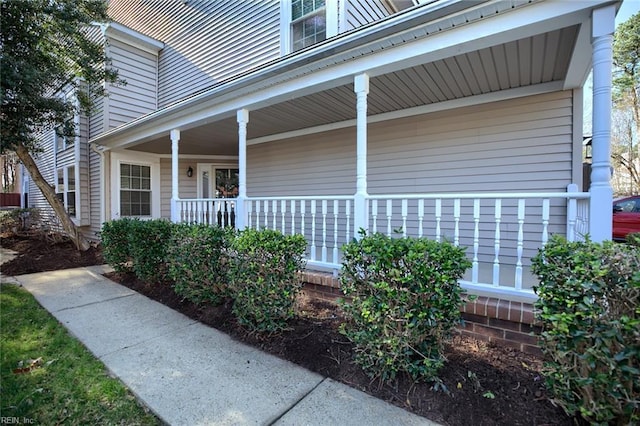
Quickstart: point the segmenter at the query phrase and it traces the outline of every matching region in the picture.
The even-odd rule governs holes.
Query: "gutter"
[[[360,47],[387,37],[416,27],[422,24],[430,23],[478,5],[492,2],[488,0],[440,0],[434,3],[417,6],[397,15],[392,15],[382,20],[371,23],[291,54],[252,69],[208,88],[204,89],[159,110],[144,115],[139,118],[93,138],[88,142],[105,145],[110,138],[169,114],[205,101],[215,96],[219,96],[259,82],[268,78],[277,76],[320,60],[346,52],[356,47]]]

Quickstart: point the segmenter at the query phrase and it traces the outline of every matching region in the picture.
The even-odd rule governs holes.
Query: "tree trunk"
[[[28,151],[23,145],[19,144],[15,149],[16,154],[29,173],[31,177],[46,199],[60,220],[63,228],[75,244],[78,250],[85,251],[90,247],[89,241],[80,233],[65,208],[63,203],[56,197],[55,189],[44,179],[35,162]]]

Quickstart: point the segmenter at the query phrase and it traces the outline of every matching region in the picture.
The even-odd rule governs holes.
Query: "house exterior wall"
[[[101,111],[107,114],[106,119],[107,127],[100,130],[108,130],[133,120],[145,114],[157,110],[157,88],[158,60],[157,55],[113,38],[108,38],[107,43],[108,54],[111,60],[111,67],[118,71],[118,77],[126,81],[126,85],[119,85],[109,84],[107,90],[109,95],[106,101],[109,109]]]
[[[39,141],[39,147],[42,151],[32,154],[35,161],[44,179],[51,185],[55,185],[56,177],[55,150],[54,139],[55,135],[53,130],[48,130],[41,133],[37,136]],[[43,219],[47,220],[53,216],[53,212],[48,203],[32,179],[29,179],[29,186],[28,190],[29,196],[29,207],[39,209]]]
[[[203,89],[225,81],[239,74],[278,58],[280,54],[280,6],[278,1],[216,1],[202,0],[159,2],[152,3],[142,0],[111,0],[108,13],[114,20],[142,33],[165,43],[165,48],[160,52],[159,61],[158,102],[160,108]]]
[[[369,124],[368,130],[368,194],[381,194],[505,192],[565,192],[572,178],[573,110],[573,95],[571,90],[521,98]],[[351,195],[355,194],[355,129],[350,128],[248,147],[247,188],[248,196]],[[517,235],[517,200],[504,200],[502,207],[501,259],[515,262]],[[482,200],[480,213],[491,220],[480,226],[480,262],[491,263],[494,255],[494,200]],[[473,246],[473,201],[462,204],[460,245]],[[566,225],[566,202],[554,199],[551,203],[549,233],[564,233]],[[453,240],[453,202],[444,199],[442,229],[445,238]],[[541,222],[527,225],[524,232],[524,241],[540,242],[543,227]],[[427,212],[426,235],[434,239],[433,204],[424,206]],[[541,202],[530,202],[526,215],[541,217]],[[417,222],[408,221],[407,227],[409,234],[417,230]],[[384,203],[380,203],[380,218],[385,217]],[[410,216],[416,217],[416,206],[410,206]],[[525,249],[525,259],[536,254]],[[379,230],[384,231],[387,227],[378,223]],[[392,228],[397,228],[401,225],[397,220]],[[400,207],[395,204],[396,215]]]

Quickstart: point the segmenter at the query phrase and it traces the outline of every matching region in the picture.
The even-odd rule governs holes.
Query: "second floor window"
[[[296,51],[326,39],[326,11],[325,0],[292,0],[291,5],[291,26],[292,50]]]

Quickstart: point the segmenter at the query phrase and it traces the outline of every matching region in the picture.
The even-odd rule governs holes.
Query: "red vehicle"
[[[632,196],[615,200],[613,204],[613,240],[624,240],[627,234],[640,232],[640,196]]]

